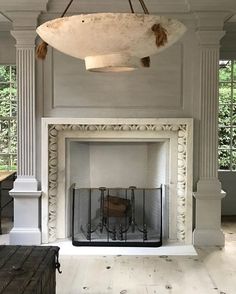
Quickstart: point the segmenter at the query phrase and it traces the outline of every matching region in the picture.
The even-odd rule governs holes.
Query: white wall
[[[71,141],[69,145],[70,151],[70,158],[69,156],[70,164],[70,185],[76,183],[78,186],[83,187],[90,187],[90,152],[88,143],[83,143],[72,141]]]
[[[182,39],[173,46],[165,50],[159,54],[151,57],[151,68],[143,68],[134,72],[101,74],[97,73],[86,72],[83,61],[65,55],[55,50],[49,49],[47,58],[42,69],[44,80],[41,81],[43,89],[38,98],[44,100],[44,116],[55,117],[193,117],[198,118],[199,114],[198,100],[196,99],[194,90],[198,88],[196,77],[199,69],[199,65],[196,58],[197,40],[194,33],[194,21],[188,23],[185,21],[188,27],[188,31]]]
[[[90,145],[90,176],[92,188],[93,187],[105,186],[110,187],[128,187],[130,186],[145,187],[146,183],[147,167],[147,145],[140,143],[94,143]]]
[[[131,186],[152,188],[157,187],[166,182],[165,174],[166,172],[166,156],[167,152],[166,148],[166,144],[162,142],[152,143],[128,142],[130,143],[115,142],[97,143],[93,142],[89,143],[71,142],[70,147],[71,156],[70,159],[70,173],[71,183],[75,182],[78,187],[98,187],[102,186],[109,187],[127,187]]]
[[[152,143],[148,144],[148,154],[147,185],[150,187],[160,187],[160,185],[164,184],[168,184],[167,176],[168,176],[167,154],[168,150],[167,142],[161,142],[157,144],[156,143]]]
[[[166,107],[177,108],[182,106],[182,99],[181,95],[182,85],[182,61],[180,57],[182,53],[183,49],[180,42],[159,55],[162,57],[152,56],[151,69],[142,68],[133,72],[100,74],[88,72],[85,69],[84,61],[65,55],[55,50],[53,52],[54,70],[53,74],[54,78],[54,94],[53,107],[74,107],[78,108],[85,107],[97,107],[101,106],[114,108],[125,107]],[[145,100],[142,98],[148,93]],[[65,99],[66,96],[70,99]]]

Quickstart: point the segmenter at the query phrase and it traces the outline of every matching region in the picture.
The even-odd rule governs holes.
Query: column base
[[[193,244],[197,246],[224,246],[225,242],[225,238],[223,233],[221,229],[221,201],[224,196],[225,198],[225,192],[221,190],[221,184],[218,179],[211,179],[209,180],[199,180],[197,187],[197,192],[193,193],[193,194],[196,199],[196,226],[193,235]]]
[[[10,232],[9,237],[10,245],[40,245],[41,243],[41,233],[39,229],[35,228],[13,228]]]
[[[213,229],[195,229],[193,233],[193,244],[196,246],[224,246],[225,244],[225,239],[223,231],[220,229],[221,230]]]
[[[14,189],[9,192],[10,196],[14,197],[14,226],[10,233],[10,245],[40,245],[41,243],[40,220],[40,199],[42,192],[36,190],[35,191],[36,187],[35,183],[38,182],[32,177],[26,178],[28,177],[21,177],[18,182],[14,185]]]
[[[37,191],[38,189],[38,183],[34,176],[17,176],[17,178],[14,183],[14,190],[19,191]]]

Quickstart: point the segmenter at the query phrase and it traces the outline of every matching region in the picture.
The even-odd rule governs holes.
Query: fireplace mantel
[[[122,118],[116,119],[108,118],[104,119],[98,118],[87,119],[73,118],[42,118],[42,189],[43,193],[42,202],[42,243],[54,242],[57,238],[58,223],[65,227],[65,198],[65,192],[66,182],[65,167],[66,145],[66,139],[73,138],[80,139],[84,138],[94,140],[125,140],[154,140],[164,138],[170,140],[172,147],[172,153],[170,157],[175,157],[177,163],[176,178],[176,188],[173,196],[173,190],[171,197],[175,198],[175,214],[176,218],[171,220],[170,228],[176,225],[176,240],[181,243],[192,244],[192,156],[193,134],[193,120],[190,118],[132,119]],[[173,184],[171,178],[169,185]],[[60,212],[60,221],[58,216]],[[60,155],[60,160],[57,159]],[[62,193],[58,190],[63,190]]]

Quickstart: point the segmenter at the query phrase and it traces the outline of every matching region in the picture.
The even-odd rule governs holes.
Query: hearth
[[[71,189],[72,193],[72,243],[76,246],[134,246],[157,247],[162,245],[162,187],[158,188],[137,188],[133,186],[126,188],[109,188],[105,187],[93,188],[76,188],[74,184]]]

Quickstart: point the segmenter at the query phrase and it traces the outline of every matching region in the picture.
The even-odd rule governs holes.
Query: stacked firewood
[[[130,209],[130,200],[118,197],[119,196],[107,196],[106,198],[105,196],[104,202],[103,213],[105,217],[126,217]]]

